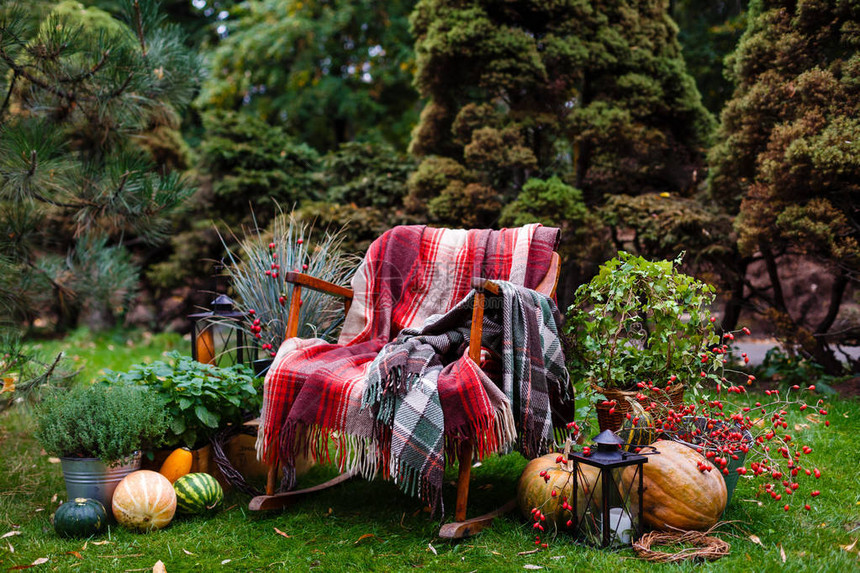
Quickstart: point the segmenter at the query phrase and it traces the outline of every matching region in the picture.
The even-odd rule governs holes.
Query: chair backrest
[[[554,297],[557,287],[559,277],[560,263],[560,256],[555,250],[552,254],[551,262],[546,274],[544,277],[535,289],[536,291],[549,297]]]

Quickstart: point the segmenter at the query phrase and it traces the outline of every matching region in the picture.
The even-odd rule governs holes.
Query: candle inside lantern
[[[617,507],[609,509],[609,526],[613,537],[623,544],[629,544],[631,540],[632,523],[630,518],[623,508]]]

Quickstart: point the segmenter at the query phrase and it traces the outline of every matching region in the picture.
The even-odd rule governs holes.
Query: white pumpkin
[[[112,501],[112,509],[114,516],[119,524],[135,531],[146,532],[162,528],[170,523],[176,511],[177,498],[173,486],[167,478],[157,472],[146,470],[140,470],[127,475],[118,485],[114,493]]]

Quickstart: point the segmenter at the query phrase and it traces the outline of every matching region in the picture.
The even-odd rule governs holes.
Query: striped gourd
[[[214,510],[223,502],[223,491],[220,485],[214,477],[205,473],[192,473],[181,477],[174,482],[173,486],[176,493],[178,512],[185,514],[193,514],[202,513]]]
[[[623,423],[622,428],[617,431],[617,434],[625,444],[621,447],[627,451],[634,451],[638,447],[650,445],[657,440],[657,434],[652,417],[649,412],[645,410],[638,401],[631,401],[631,408],[630,419],[625,419]]]
[[[177,502],[173,488],[168,479],[156,472],[147,470],[140,470],[129,474],[119,483],[114,493],[112,501],[112,511],[118,523],[133,530],[140,531],[149,531],[162,528],[169,524],[175,514]]]

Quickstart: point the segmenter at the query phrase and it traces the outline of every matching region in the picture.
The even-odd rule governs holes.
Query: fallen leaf
[[[820,424],[822,422],[821,421],[818,415],[813,413],[806,416],[806,419],[811,422],[816,424]]]
[[[493,488],[493,484],[489,483],[478,487],[478,489],[483,490],[490,490]]]
[[[225,559],[221,561],[221,565],[224,565],[231,562],[233,560],[231,559]]]
[[[428,543],[428,550],[434,554],[434,555],[438,555],[437,550],[433,547],[431,543]]]
[[[795,431],[800,431],[804,429],[808,429],[810,427],[809,424],[795,424],[794,427]]]
[[[42,557],[37,559],[30,565],[35,566],[40,565],[48,562],[49,560],[48,558]]]
[[[36,507],[35,512],[40,512],[44,511],[44,508],[37,508]]]
[[[535,549],[521,552],[517,553],[518,556],[520,556],[538,553],[540,551],[540,547]]]
[[[54,457],[49,457],[48,460],[48,462],[52,464],[56,464],[61,463],[61,462],[60,458]]]
[[[326,516],[331,516],[333,512],[333,510],[330,506],[327,511]]]
[[[182,551],[187,555],[193,556],[197,554],[195,554],[183,548],[182,547]]]
[[[82,555],[78,552],[76,551],[69,551],[65,553],[68,554],[75,556],[79,559],[83,559]]]
[[[19,531],[9,531],[0,537],[0,539],[3,539],[17,535],[23,534]]]
[[[759,537],[753,534],[749,536],[749,538],[752,542],[761,546],[764,547],[763,543]]]
[[[857,540],[855,539],[856,540],[849,545],[840,545],[840,547],[844,550],[848,552],[852,552],[857,544]]]
[[[286,538],[291,538],[291,536],[285,533],[277,528],[273,528],[274,530],[277,534]]]
[[[494,550],[490,552],[494,555],[503,556],[504,556],[503,554],[498,552]]]
[[[84,544],[81,550],[81,551],[85,551],[87,549],[88,545],[88,539]]]
[[[780,545],[779,547],[780,551],[780,557],[783,563],[785,563],[787,558],[785,551],[781,544]]]
[[[166,568],[164,564],[161,560],[158,560],[154,565],[152,569],[152,573],[166,573]]]
[[[756,503],[759,507],[763,506],[763,503],[762,502],[758,500],[748,499],[743,499],[742,501],[753,503]]]
[[[362,541],[366,539],[372,538],[376,538],[377,537],[375,534],[369,533],[368,534],[364,534],[359,537],[353,544],[357,544]]]
[[[104,545],[109,544],[112,542],[105,540],[101,541],[98,541],[92,543],[95,545]]]
[[[58,494],[55,493],[52,497],[51,500],[52,503],[54,503],[56,502],[58,498]]]
[[[556,560],[564,559],[567,556],[563,555],[559,555],[557,556],[552,556],[551,559]]]
[[[7,542],[7,545],[10,553],[13,554],[15,553],[15,551],[14,547],[11,545],[12,544]]]
[[[541,566],[531,564],[527,564],[523,566],[524,569],[531,570],[539,570],[544,568]]]

